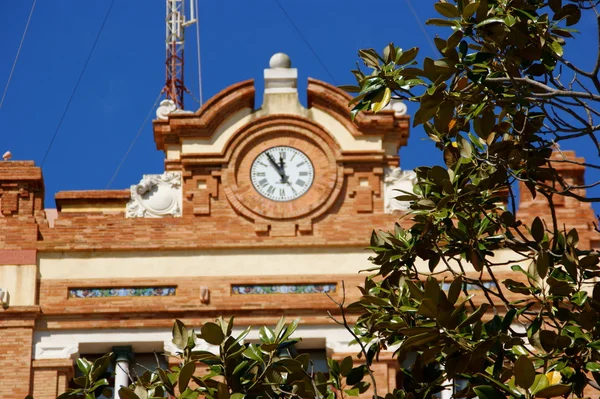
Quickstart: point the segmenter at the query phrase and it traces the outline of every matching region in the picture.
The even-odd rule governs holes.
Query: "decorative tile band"
[[[130,297],[175,296],[176,292],[176,286],[166,286],[164,287],[123,287],[101,288],[69,288],[68,294],[68,298],[97,298],[120,297]]]
[[[249,285],[232,285],[232,294],[235,295],[270,294],[307,294],[330,293],[336,292],[337,283],[328,283],[326,284],[271,284]]]
[[[481,290],[481,287],[478,286],[474,284],[464,283],[463,284],[463,288],[467,290],[467,291],[476,290]],[[489,289],[493,289],[497,287],[493,281],[483,281],[482,284],[485,288]],[[450,288],[451,283],[445,282],[442,284],[442,288],[445,292],[446,291]]]

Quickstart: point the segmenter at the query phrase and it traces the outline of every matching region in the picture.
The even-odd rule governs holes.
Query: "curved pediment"
[[[254,80],[250,79],[230,86],[223,90],[213,97],[194,113],[175,113],[168,115],[167,120],[154,120],[154,137],[158,150],[168,151],[166,146],[170,144],[180,144],[182,138],[192,137],[210,138],[225,121],[241,110],[247,110],[251,112],[254,108],[255,93]]]

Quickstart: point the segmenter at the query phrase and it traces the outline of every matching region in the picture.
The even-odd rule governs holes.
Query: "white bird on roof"
[[[10,151],[6,151],[3,155],[2,158],[3,156],[4,161],[8,161],[9,160],[12,158],[12,153]]]

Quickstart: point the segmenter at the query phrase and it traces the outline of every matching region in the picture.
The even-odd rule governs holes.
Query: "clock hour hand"
[[[281,173],[281,183],[285,183],[289,184],[288,179],[290,177],[285,174],[285,164],[284,162],[282,153],[280,153],[279,162],[279,166]]]

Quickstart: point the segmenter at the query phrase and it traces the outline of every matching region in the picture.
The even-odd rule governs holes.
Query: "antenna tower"
[[[163,90],[167,99],[172,101],[177,109],[184,109],[184,94],[187,90],[184,84],[184,46],[185,28],[197,22],[194,6],[194,0],[190,0],[190,18],[186,21],[186,9],[185,4],[186,0],[166,0],[166,81]]]

